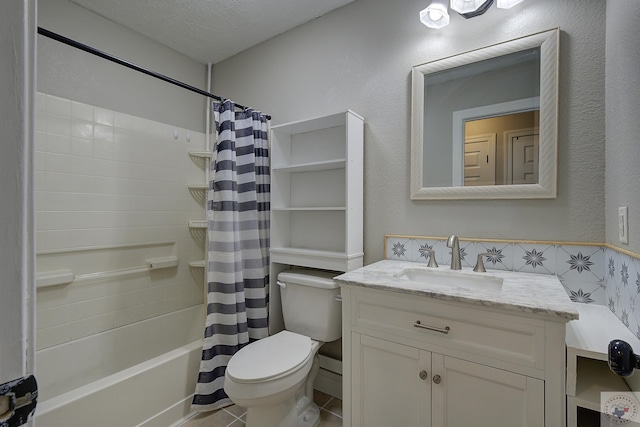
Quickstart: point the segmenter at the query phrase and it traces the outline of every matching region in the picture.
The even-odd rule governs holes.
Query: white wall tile
[[[94,107],[90,105],[74,101],[71,101],[71,118],[83,120],[89,122],[93,122],[94,112]]]
[[[62,98],[50,95],[47,95],[46,100],[46,110],[48,113],[62,116],[67,117],[71,117],[71,101],[67,99]]]
[[[37,97],[36,134],[36,251],[57,251],[165,241],[182,241],[176,246],[181,267],[173,272],[154,272],[153,281],[148,273],[90,282],[84,281],[61,287],[39,289],[37,295],[38,325],[38,349],[44,348],[203,302],[203,274],[188,267],[188,261],[202,259],[205,241],[190,234],[187,221],[204,217],[204,199],[197,200],[187,189],[188,184],[205,180],[203,166],[190,161],[188,150],[203,150],[204,135],[190,130],[192,141],[187,144],[184,139],[187,131],[180,130],[181,139],[175,142],[171,126],[81,103],[38,93]],[[84,265],[78,274],[105,270],[98,258]],[[127,258],[123,256],[121,262],[128,267]],[[120,262],[118,257],[105,265]]]

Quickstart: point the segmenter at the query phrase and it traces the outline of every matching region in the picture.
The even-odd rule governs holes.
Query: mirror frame
[[[559,63],[559,29],[551,30],[527,36],[416,66],[412,70],[411,152],[410,199],[415,200],[511,199],[530,199],[557,198],[557,130]],[[424,105],[424,83],[425,75],[476,62],[540,46],[540,86],[539,159],[538,184],[499,185],[491,186],[423,187],[423,165],[424,131],[423,121]]]

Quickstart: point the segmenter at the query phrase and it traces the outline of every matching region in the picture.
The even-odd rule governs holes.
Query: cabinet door
[[[521,426],[534,427],[544,427],[544,381],[482,365],[433,353],[432,357],[434,382],[432,390],[433,400],[433,427],[466,427],[470,426],[513,427]],[[439,375],[439,379],[434,376]]]
[[[351,361],[352,377],[352,427],[388,427],[392,426],[413,427],[428,427],[431,422],[431,353],[426,351],[355,333],[352,333],[352,357]]]

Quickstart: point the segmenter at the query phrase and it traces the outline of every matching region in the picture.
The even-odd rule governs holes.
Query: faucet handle
[[[428,249],[424,251],[428,253],[429,253],[429,260],[428,267],[437,268],[438,266],[437,262],[435,258],[435,250],[431,249]]]
[[[483,257],[483,256],[487,256],[492,255],[489,253],[481,253],[477,255],[477,262],[473,270],[475,272],[486,272],[486,270],[484,266]]]

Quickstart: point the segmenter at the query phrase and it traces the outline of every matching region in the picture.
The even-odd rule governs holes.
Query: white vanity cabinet
[[[519,426],[556,427],[565,425],[564,396],[564,342],[566,321],[549,317],[454,301],[445,301],[419,295],[346,284],[338,280],[342,287],[343,309],[343,387],[344,426],[361,427],[391,426],[416,427]]]

